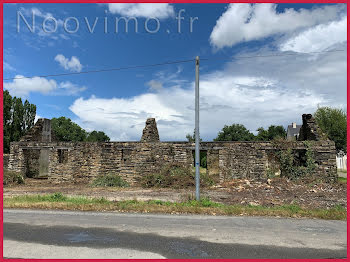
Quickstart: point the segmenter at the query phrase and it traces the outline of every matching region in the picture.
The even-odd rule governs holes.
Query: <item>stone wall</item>
[[[9,169],[18,171],[35,173],[34,177],[44,177],[46,173],[37,169],[42,167],[40,149],[45,150],[48,164],[46,175],[50,180],[58,182],[64,181],[87,182],[98,176],[110,173],[118,174],[130,183],[137,183],[140,176],[156,172],[163,166],[170,163],[180,163],[189,167],[193,167],[193,152],[195,148],[193,143],[181,142],[152,142],[148,143],[134,142],[86,142],[74,143],[62,142],[50,143],[28,142],[11,143],[11,152],[9,163]],[[237,178],[258,179],[266,178],[267,170],[272,165],[270,156],[280,149],[270,142],[203,142],[200,149],[207,152],[207,171],[209,175],[219,182],[230,180]],[[331,141],[309,141],[310,147],[314,154],[314,158],[317,165],[317,175],[328,180],[335,180],[336,173],[335,144]],[[300,152],[307,150],[303,141],[295,141],[292,146],[293,150]]]
[[[140,177],[151,173],[158,172],[164,165],[172,163],[180,163],[189,167],[193,167],[193,155],[195,148],[194,143],[184,142],[159,142],[159,136],[155,119],[147,119],[141,142],[55,142],[55,136],[51,129],[50,120],[43,119],[38,121],[32,130],[19,142],[11,143],[8,169],[21,172],[31,177],[42,178],[46,177],[54,182],[70,181],[75,182],[89,182],[96,177],[111,173],[118,174],[130,183],[136,183]],[[307,149],[306,143],[302,141],[291,142],[283,141],[279,144],[268,142],[201,142],[201,151],[205,151],[207,155],[207,173],[217,182],[231,180],[236,178],[259,179],[266,178],[268,170],[275,165],[275,157],[277,151],[285,149],[286,143],[290,147],[301,165]],[[303,138],[308,140],[309,149],[313,152],[316,165],[316,174],[321,178],[331,181],[335,181],[337,176],[336,167],[336,154],[334,141],[324,140],[313,118],[308,115],[303,115]]]
[[[55,143],[23,142],[11,143],[11,152],[9,164],[10,169],[26,173],[28,169],[27,164],[29,159],[31,159],[32,167],[36,171],[36,175],[40,175],[35,167],[39,165],[39,155],[28,157],[29,147],[33,153],[39,148],[45,148],[48,153],[48,178],[55,181],[76,181],[74,182],[88,181],[100,175],[111,173],[119,174],[129,182],[134,183],[140,175],[143,175],[158,171],[160,167],[168,163],[180,163],[191,167],[193,161],[191,144],[179,142],[169,143],[163,143],[159,142],[155,143],[127,142],[83,142],[77,143],[61,142]]]
[[[6,168],[8,167],[8,164],[10,155],[8,154],[3,154],[3,167]]]

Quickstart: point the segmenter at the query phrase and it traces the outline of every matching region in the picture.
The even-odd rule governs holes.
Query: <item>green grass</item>
[[[94,211],[108,211],[131,212],[154,213],[177,213],[198,214],[221,215],[236,215],[259,216],[301,217],[338,220],[346,220],[346,209],[339,205],[329,209],[305,209],[297,205],[286,205],[270,207],[243,205],[227,205],[211,201],[209,198],[204,198],[200,201],[190,200],[183,202],[174,202],[157,200],[141,201],[136,200],[110,201],[103,198],[71,197],[59,193],[47,195],[27,195],[8,198],[4,197],[4,208],[28,208],[51,209],[71,210]]]
[[[343,177],[338,177],[338,181],[339,183],[343,183],[346,184],[347,182],[347,178]]]

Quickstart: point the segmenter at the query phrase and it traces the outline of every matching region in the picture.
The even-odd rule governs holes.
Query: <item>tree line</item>
[[[212,140],[215,141],[269,141],[275,139],[279,137],[284,139],[286,136],[286,131],[283,126],[278,126],[272,125],[266,130],[262,127],[257,129],[258,133],[255,135],[247,129],[244,125],[240,124],[233,124],[229,126],[226,124],[218,134],[217,137]],[[195,132],[193,135],[187,134],[186,139],[190,142],[195,142]],[[199,141],[202,141],[201,137]]]
[[[10,142],[19,141],[21,137],[25,135],[28,130],[34,126],[37,106],[32,104],[27,100],[23,102],[21,98],[14,96],[13,98],[6,89],[3,93],[3,147],[4,153],[10,153]],[[51,122],[52,129],[54,132],[58,140],[63,141],[70,141],[77,142],[81,141],[96,142],[103,142],[110,141],[110,138],[102,131],[96,131],[88,132],[75,123],[71,119],[64,117],[57,118],[53,118]]]
[[[347,116],[345,111],[341,109],[328,107],[319,107],[313,115],[322,132],[326,134],[330,140],[334,140],[337,151],[343,150],[341,151],[347,152]],[[270,125],[266,130],[262,127],[257,129],[257,134],[255,135],[242,124],[233,124],[229,126],[225,125],[214,140],[215,141],[271,141],[280,138],[286,138],[287,133],[284,127],[280,125]],[[190,142],[195,142],[195,135],[186,134],[186,139]]]

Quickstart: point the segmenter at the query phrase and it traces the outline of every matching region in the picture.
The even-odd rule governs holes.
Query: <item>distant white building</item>
[[[344,152],[340,150],[337,154],[336,159],[337,164],[337,168],[343,170],[347,170],[347,156]]]

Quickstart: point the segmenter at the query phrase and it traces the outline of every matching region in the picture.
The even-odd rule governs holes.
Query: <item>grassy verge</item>
[[[286,205],[275,207],[249,206],[237,205],[226,205],[213,202],[208,199],[204,199],[199,202],[194,200],[179,203],[167,202],[158,200],[142,201],[133,200],[115,201],[110,201],[103,198],[71,197],[65,196],[60,193],[48,195],[31,195],[19,196],[8,198],[4,198],[4,208],[24,208],[47,209],[73,210],[88,211],[109,211],[130,212],[153,213],[166,213],[177,214],[181,213],[194,214],[225,215],[271,216],[290,217],[303,217],[325,219],[346,220],[346,209],[340,206],[329,209],[304,209],[296,205]]]

